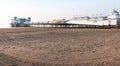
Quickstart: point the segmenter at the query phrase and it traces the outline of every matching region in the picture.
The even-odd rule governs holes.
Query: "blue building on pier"
[[[22,18],[14,17],[14,19],[12,19],[12,27],[25,27],[25,24],[23,23],[27,23],[31,22],[31,17],[26,18]],[[26,26],[28,26],[27,24]]]

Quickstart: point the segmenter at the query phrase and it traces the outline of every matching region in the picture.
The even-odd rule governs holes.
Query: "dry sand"
[[[0,32],[0,66],[8,66],[6,65],[13,66],[120,66],[120,29],[68,29],[50,28],[27,28],[25,29],[23,28],[19,29],[1,29]]]

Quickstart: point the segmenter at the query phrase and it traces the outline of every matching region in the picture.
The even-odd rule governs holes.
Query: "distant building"
[[[22,18],[14,17],[14,19],[12,19],[12,27],[26,27],[29,26],[24,24],[27,23],[31,22],[31,17],[26,18]]]
[[[91,25],[95,26],[93,25],[100,26],[117,26],[115,27],[120,26],[120,16],[119,12],[114,9],[111,14],[110,16],[105,16],[95,17],[91,18],[87,16],[83,17],[75,17],[68,21],[67,24],[76,24],[87,25]]]

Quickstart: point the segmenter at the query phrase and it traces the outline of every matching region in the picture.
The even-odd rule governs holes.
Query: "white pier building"
[[[115,27],[116,25],[116,27],[120,26],[120,16],[119,12],[114,9],[110,16],[103,17],[105,16],[91,18],[87,16],[83,17],[75,17],[67,22],[67,24],[76,24],[87,25],[91,25],[95,26],[93,25],[98,26],[111,26]]]

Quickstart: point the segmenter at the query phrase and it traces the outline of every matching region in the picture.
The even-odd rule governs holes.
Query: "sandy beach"
[[[1,29],[0,32],[0,66],[7,66],[5,65],[14,66],[120,66],[120,29],[73,29],[55,28],[22,28],[20,29]]]

